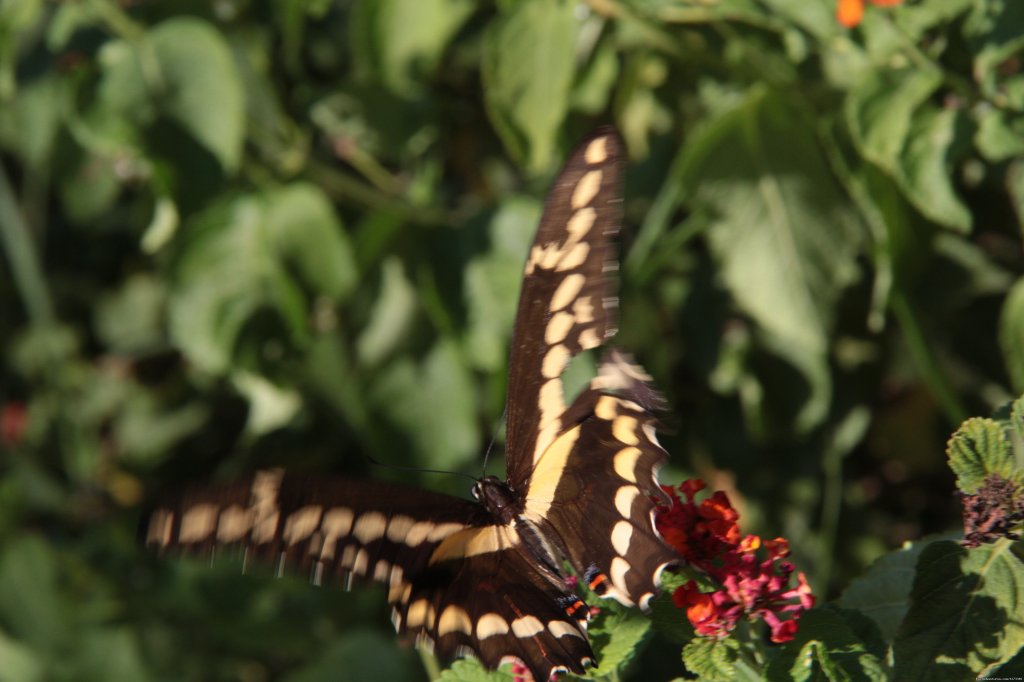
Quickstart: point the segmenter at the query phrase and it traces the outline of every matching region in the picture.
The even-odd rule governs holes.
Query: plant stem
[[[957,396],[947,377],[941,370],[937,359],[914,312],[903,291],[895,288],[890,299],[891,309],[898,320],[909,350],[919,369],[925,382],[953,425],[959,425],[969,414]]]
[[[56,322],[51,299],[28,226],[20,212],[10,183],[4,167],[0,163],[0,239],[12,272],[15,283],[29,318],[34,325],[48,326]]]

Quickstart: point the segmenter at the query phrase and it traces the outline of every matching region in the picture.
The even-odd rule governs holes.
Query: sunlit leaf
[[[533,173],[546,168],[554,155],[557,131],[567,111],[572,79],[577,28],[574,3],[564,0],[523,0],[516,3],[489,27],[484,43],[482,75],[489,115],[506,145]]]
[[[229,47],[221,34],[205,21],[192,18],[174,18],[157,25],[148,36],[158,63],[158,96],[161,109],[178,122],[218,159],[226,171],[233,172],[240,162],[245,131],[245,101],[240,79]]]
[[[950,467],[957,476],[957,486],[963,493],[975,493],[990,474],[997,473],[1008,479],[1015,479],[1013,455],[1002,426],[993,420],[986,418],[972,418],[963,423],[950,440],[947,447]]]
[[[809,387],[797,416],[798,428],[805,429],[819,423],[827,410],[831,389],[827,366],[827,338],[833,323],[833,303],[856,274],[854,257],[862,235],[848,201],[839,191],[801,113],[777,98],[754,92],[745,103],[695,135],[686,149],[686,182],[698,203],[712,208],[718,219],[707,231],[713,253],[720,263],[723,279],[740,307],[760,325],[772,350],[797,367]]]

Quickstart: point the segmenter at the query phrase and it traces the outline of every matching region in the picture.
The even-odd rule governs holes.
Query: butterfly
[[[472,653],[491,669],[515,658],[540,682],[563,672],[581,673],[596,661],[586,632],[591,609],[570,586],[565,564],[596,595],[646,609],[659,587],[662,572],[678,560],[654,529],[655,499],[664,499],[656,473],[668,456],[654,434],[659,398],[644,371],[616,349],[606,350],[593,379],[567,406],[562,375],[571,357],[602,345],[615,333],[616,311],[614,238],[620,223],[623,144],[611,128],[597,130],[571,153],[547,196],[540,224],[525,267],[510,356],[507,404],[506,481],[490,475],[475,482],[470,500],[389,483],[291,475],[281,470],[262,471],[232,485],[190,489],[162,500],[144,522],[144,540],[155,548],[206,550],[227,545],[244,546],[246,557],[309,570],[314,582],[366,580],[385,583],[394,626],[445,658]]]

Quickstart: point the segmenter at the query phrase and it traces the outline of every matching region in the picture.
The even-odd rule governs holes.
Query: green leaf
[[[242,348],[251,343],[265,348],[268,343],[284,344],[285,348],[302,348],[308,341],[311,302],[304,292],[340,301],[354,286],[356,273],[347,237],[321,190],[302,183],[257,195],[241,197],[204,214],[185,227],[169,303],[170,331],[173,339],[198,367],[210,372],[222,373],[237,363]],[[266,321],[260,314],[270,312],[274,322],[269,328],[259,327],[246,334],[246,327]]]
[[[1024,543],[1001,539],[994,543],[968,550],[953,542],[937,542],[926,548],[919,559],[911,598],[912,604],[894,644],[894,678],[901,680],[955,680],[972,679],[1012,657],[1024,644],[1024,625],[1018,616],[1024,612]]]
[[[1014,389],[1019,393],[1024,393],[1024,296],[1024,278],[1020,278],[1012,287],[1006,296],[999,320],[998,337],[1005,365]]]
[[[784,646],[780,654],[771,660],[766,671],[766,679],[772,682],[786,680],[800,681],[823,680],[849,682],[883,682],[888,680],[886,665],[870,651],[868,646],[845,619],[842,611],[826,607],[811,610],[801,616],[799,630],[794,640]]]
[[[771,349],[799,369],[809,388],[799,399],[797,429],[813,428],[827,413],[831,392],[827,354],[835,304],[843,290],[856,277],[856,255],[862,236],[852,208],[834,180],[812,133],[813,125],[781,98],[754,91],[742,104],[692,135],[687,146],[684,177],[698,204],[712,208],[718,218],[707,231],[713,254],[720,264],[723,279],[739,306],[756,321]]]
[[[340,671],[344,671],[344,679],[359,680],[403,680],[415,678],[417,663],[407,650],[397,652],[392,636],[367,629],[356,629],[344,632],[344,637],[316,656],[313,661],[283,678],[283,682],[330,682],[338,680]]]
[[[405,357],[385,367],[370,390],[369,398],[376,409],[403,432],[411,436],[417,462],[437,469],[453,469],[463,465],[474,457],[481,440],[476,420],[476,392],[470,373],[453,341],[441,339],[420,363]]]
[[[358,275],[348,237],[329,200],[322,190],[312,184],[294,183],[275,192],[266,193],[266,211],[264,221],[276,252],[286,265],[304,285],[337,302],[343,300],[355,287]]]
[[[43,682],[46,678],[44,666],[39,657],[31,648],[0,631],[0,682]]]
[[[468,311],[466,338],[467,350],[475,366],[495,373],[505,367],[510,337],[515,315],[517,296],[522,281],[523,266],[532,236],[531,229],[539,220],[540,208],[534,200],[517,198],[503,202],[489,224],[490,247],[488,251],[473,259],[465,269],[464,282]]]
[[[996,473],[1010,480],[1015,480],[1019,477],[1015,472],[1013,453],[1002,426],[992,419],[984,418],[974,418],[966,420],[953,435],[947,446],[947,451],[950,467],[957,476],[957,486],[960,491],[970,494],[976,492],[989,474]]]
[[[852,581],[836,602],[838,606],[860,612],[874,621],[886,642],[892,642],[905,615],[910,606],[910,596],[916,563],[920,553],[934,540],[925,540],[907,544],[902,548],[881,557],[870,566],[866,573]]]
[[[381,270],[381,290],[374,305],[371,316],[358,339],[357,351],[360,362],[367,367],[375,367],[395,351],[405,338],[413,323],[417,307],[416,292],[406,276],[402,263],[397,257],[389,257],[383,262]]]
[[[978,112],[978,128],[975,138],[975,144],[978,150],[986,160],[996,163],[1024,155],[1024,121],[1018,116],[1014,116],[1005,111],[989,107]]]
[[[435,70],[447,45],[475,8],[475,4],[470,0],[380,0],[376,2],[355,3],[351,25],[353,31],[352,40],[357,67],[376,76],[388,88],[399,95],[408,96],[411,88],[422,85]]]
[[[81,640],[79,652],[74,664],[75,670],[81,679],[104,680],[135,680],[142,682],[153,678],[146,670],[136,633],[129,626],[92,629],[87,630]]]
[[[498,670],[487,670],[476,658],[467,658],[456,661],[442,673],[436,682],[512,682],[517,678],[509,672],[510,668],[506,666]]]
[[[485,34],[481,69],[488,114],[510,152],[524,163],[530,172],[539,172],[549,165],[556,149],[556,135],[567,112],[574,70],[574,60],[577,35],[576,4],[567,0],[520,0],[493,22]]]
[[[732,637],[721,641],[705,637],[695,637],[684,646],[682,654],[683,663],[689,671],[697,675],[702,682],[731,682],[737,679],[736,664],[739,657],[739,645]]]
[[[99,337],[110,350],[126,354],[153,352],[166,342],[162,327],[164,306],[167,292],[164,281],[150,275],[137,274],[126,279],[119,290],[101,298],[98,302],[95,311],[95,324]]]
[[[161,110],[179,123],[203,146],[214,155],[228,173],[235,171],[240,162],[245,134],[245,96],[231,50],[221,33],[205,21],[194,18],[174,18],[161,23],[149,31],[148,38],[159,66],[158,100]]]
[[[601,612],[588,629],[591,644],[600,667],[590,670],[585,677],[589,679],[599,679],[608,675],[610,671],[623,669],[635,656],[639,647],[648,634],[651,624],[649,619],[634,609],[622,608],[607,602],[601,605]]]
[[[1019,29],[1024,23],[1024,6],[1014,0],[989,0],[985,2],[975,3],[963,26],[963,33],[975,57],[973,71],[976,80],[981,83],[986,93],[990,95],[995,93],[999,76],[999,67],[1002,62],[1012,56],[1024,47],[1024,33]]]
[[[5,539],[0,561],[0,583],[6,587],[0,591],[0,621],[6,630],[37,650],[53,655],[67,644],[71,623],[69,619],[73,615],[64,608],[58,584],[57,557],[41,538],[29,533]]]
[[[901,179],[910,199],[921,213],[937,223],[953,227],[965,232],[970,230],[973,216],[953,188],[953,165],[968,142],[964,112],[954,109],[939,109],[925,107],[915,114],[909,133],[907,147],[900,161]]]
[[[868,158],[892,175],[897,175],[900,156],[907,143],[914,114],[941,84],[943,75],[938,70],[920,69],[890,70],[873,70],[857,88],[850,93],[846,101],[845,111],[848,123],[861,152]]]

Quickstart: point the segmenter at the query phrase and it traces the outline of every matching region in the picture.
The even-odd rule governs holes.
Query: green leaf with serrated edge
[[[849,622],[845,610],[826,607],[809,610],[801,616],[798,632],[793,640],[782,646],[778,654],[770,662],[766,670],[766,679],[773,682],[787,680],[838,680],[856,682],[871,682],[887,680],[886,666],[870,649],[868,644],[857,634],[864,624],[856,620],[856,613],[848,615],[855,623]]]
[[[1012,287],[1005,298],[999,320],[998,337],[1005,365],[1014,389],[1019,392],[1024,392],[1024,278],[1020,278]]]
[[[577,28],[575,4],[566,0],[521,0],[491,24],[483,40],[482,75],[485,99],[489,116],[510,152],[522,161],[532,173],[547,168],[554,154],[557,133],[567,112],[573,75]]]
[[[487,670],[476,658],[467,658],[456,661],[441,674],[436,682],[512,682],[515,678],[508,665],[502,667],[497,670]]]
[[[931,95],[942,82],[942,73],[936,69],[879,70],[875,69],[848,95],[845,105],[845,114],[855,142],[865,156],[892,175],[898,174],[900,156],[907,144],[914,113]]]
[[[917,559],[925,547],[938,540],[954,539],[944,535],[905,544],[903,548],[882,556],[871,565],[863,575],[853,580],[835,603],[840,607],[857,611],[872,619],[878,627],[886,642],[891,643],[910,605],[910,596]]]
[[[953,435],[947,445],[947,454],[950,467],[957,476],[957,486],[962,492],[970,494],[976,492],[989,474],[997,473],[1006,478],[1013,478],[1015,469],[1012,452],[1002,427],[992,419],[984,418],[973,418],[966,420]]]
[[[589,639],[596,656],[599,667],[591,670],[584,676],[588,679],[597,679],[607,676],[611,671],[620,670],[632,660],[638,648],[649,632],[651,625],[649,619],[636,609],[629,609],[607,600],[596,600],[589,602],[599,606],[601,611],[588,628]]]
[[[713,123],[692,134],[686,146],[683,177],[698,206],[710,208],[718,217],[706,230],[713,255],[720,263],[722,278],[739,306],[759,324],[762,342],[798,370],[806,385],[804,392],[771,396],[777,409],[785,410],[783,397],[792,403],[798,430],[808,430],[826,416],[832,390],[827,357],[828,335],[834,323],[835,304],[845,286],[857,276],[856,256],[863,233],[847,198],[836,184],[812,133],[813,124],[781,98],[758,89],[749,92],[741,104],[718,116]]]
[[[682,660],[688,671],[696,675],[704,682],[731,682],[737,679],[736,663],[739,658],[739,644],[731,638],[720,640],[704,637],[695,637],[684,646],[682,653]]]
[[[176,18],[165,21],[150,30],[147,37],[159,66],[157,97],[160,109],[176,121],[218,160],[228,173],[236,170],[241,159],[245,130],[245,96],[231,50],[221,33],[207,22],[194,18]]]
[[[908,135],[907,145],[900,159],[900,179],[911,201],[922,214],[937,223],[958,229],[965,232],[971,229],[972,215],[953,187],[953,165],[970,144],[965,112],[957,109],[940,109],[926,106],[915,113]]]
[[[969,550],[953,542],[937,542],[926,548],[919,559],[911,599],[911,606],[894,643],[894,678],[900,680],[955,680],[972,679],[1008,660],[1024,645],[1024,624],[1019,617],[1024,611],[1024,542],[1002,539]]]

